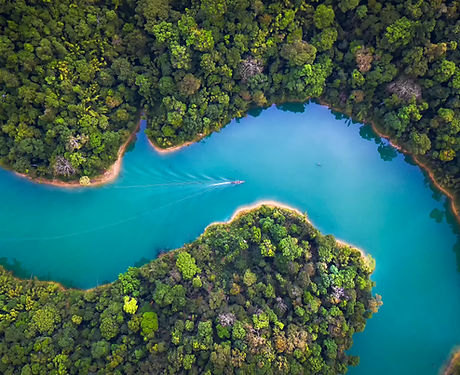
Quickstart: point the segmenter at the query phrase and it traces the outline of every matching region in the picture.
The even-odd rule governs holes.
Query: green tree
[[[303,252],[302,248],[298,245],[298,239],[290,236],[287,236],[280,241],[279,246],[281,252],[286,259],[292,261],[301,256]]]
[[[315,26],[319,29],[324,29],[330,27],[334,22],[335,15],[332,7],[324,5],[325,4],[319,4],[315,10],[313,19],[314,21]]]
[[[201,269],[196,265],[196,261],[195,260],[189,253],[185,252],[182,252],[178,254],[176,261],[176,265],[177,267],[180,271],[185,280],[189,280],[193,278],[196,274],[201,272]]]
[[[51,334],[56,328],[56,324],[60,322],[60,316],[54,308],[49,306],[46,306],[42,308],[35,311],[32,316],[32,320],[35,326],[40,333],[45,334]]]
[[[282,48],[280,54],[282,57],[289,61],[292,66],[302,66],[306,64],[312,64],[315,59],[317,50],[314,46],[302,40],[298,40],[291,43],[285,44]]]
[[[158,318],[157,314],[154,312],[145,312],[142,314],[141,327],[141,333],[144,337],[145,339],[149,339],[153,337],[154,333],[159,330]]]
[[[128,296],[125,296],[124,298],[124,302],[123,309],[126,313],[131,314],[135,314],[137,310],[138,306],[137,304],[137,300]]]
[[[245,272],[243,279],[244,283],[248,286],[250,286],[254,284],[257,280],[257,275],[250,271],[252,270],[248,269]]]
[[[110,344],[106,341],[97,341],[92,344],[91,350],[91,354],[93,358],[98,359],[104,358],[109,354],[110,350]]]
[[[449,80],[453,75],[455,73],[456,67],[455,63],[444,59],[441,63],[437,64],[437,65],[434,70],[434,79],[439,82],[445,82]]]
[[[276,250],[276,246],[272,244],[270,240],[265,238],[259,246],[261,254],[266,257],[274,257]]]
[[[410,138],[409,145],[411,152],[415,154],[423,155],[431,149],[431,142],[428,136],[424,133],[420,133],[416,131],[412,131],[410,134]]]
[[[387,27],[384,36],[385,39],[388,43],[391,49],[395,49],[406,45],[410,43],[414,36],[415,30],[415,22],[411,21],[405,17],[402,17],[392,24]]]
[[[100,330],[101,334],[106,340],[110,340],[114,338],[118,335],[119,331],[119,326],[117,322],[111,317],[106,317],[104,318],[103,318],[100,324]]]

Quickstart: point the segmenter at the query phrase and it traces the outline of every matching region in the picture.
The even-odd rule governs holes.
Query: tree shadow
[[[61,284],[67,288],[75,288],[76,286],[74,282],[70,279],[65,278],[61,278],[53,276],[49,273],[40,275],[35,274],[31,271],[24,267],[20,261],[15,258],[10,260],[6,257],[0,257],[0,265],[4,267],[7,270],[12,272],[13,276],[23,279],[31,279],[43,281],[47,281],[56,282]]]
[[[381,159],[385,161],[391,161],[397,157],[397,151],[394,147],[389,144],[384,144],[383,142],[379,145],[377,150],[379,154]]]
[[[301,113],[305,112],[306,106],[309,103],[293,102],[288,102],[282,104],[276,105],[276,108],[284,112]]]
[[[445,213],[446,221],[451,228],[452,232],[456,235],[457,240],[453,247],[453,252],[456,254],[457,272],[460,272],[460,228],[458,220],[453,212],[451,207],[450,200],[446,198],[444,204]]]

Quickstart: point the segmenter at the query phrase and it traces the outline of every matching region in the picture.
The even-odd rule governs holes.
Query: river
[[[382,295],[384,304],[379,313],[370,320],[364,333],[357,334],[351,353],[360,355],[362,363],[349,374],[436,374],[455,344],[460,344],[460,312],[459,233],[446,198],[434,189],[422,171],[403,155],[375,135],[369,126],[354,123],[317,104],[292,104],[255,112],[243,119],[235,120],[221,131],[200,142],[173,153],[158,154],[149,144],[143,132],[139,132],[135,143],[124,156],[122,171],[113,183],[97,188],[66,189],[33,183],[4,170],[0,170],[0,193],[3,199],[0,215],[0,259],[21,277],[33,276],[60,281],[69,286],[88,288],[113,280],[130,265],[138,265],[157,256],[159,252],[178,247],[196,238],[210,222],[227,220],[237,208],[263,200],[276,200],[306,212],[313,224],[322,231],[366,250],[376,259],[377,266],[372,278],[377,284],[375,292]],[[244,185],[221,184],[232,180],[245,180]]]

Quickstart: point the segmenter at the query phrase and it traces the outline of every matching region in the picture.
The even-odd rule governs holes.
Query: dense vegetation
[[[460,191],[460,137],[460,65],[457,45],[460,35],[460,5],[458,1],[438,0],[339,0],[308,1],[216,0],[88,0],[75,3],[69,0],[49,1],[1,0],[0,5],[0,158],[4,165],[33,176],[71,178],[99,173],[116,158],[116,149],[134,126],[136,110],[142,103],[146,106],[149,120],[148,136],[161,147],[176,145],[210,133],[226,124],[231,118],[244,115],[250,106],[265,106],[275,102],[318,98],[360,120],[373,120],[385,133],[430,165],[440,183],[456,192]]]
[[[131,268],[114,283],[88,291],[64,290],[56,283],[17,279],[0,268],[0,372],[5,375],[16,374],[176,374],[328,374],[345,373],[347,366],[357,364],[357,358],[346,354],[352,343],[352,334],[364,329],[366,322],[381,304],[379,297],[372,297],[370,275],[373,269],[373,259],[363,257],[358,250],[336,242],[332,236],[324,236],[308,223],[305,217],[288,210],[264,206],[241,215],[229,224],[215,224],[193,243],[163,256],[140,268]]]
[[[133,83],[124,81],[122,72],[127,64],[126,55],[134,59],[137,52],[135,35],[123,31],[124,22],[117,13],[113,4],[106,6],[103,2],[39,1],[7,1],[0,1],[0,159],[2,164],[15,170],[33,176],[57,177],[74,179],[78,176],[99,174],[115,161],[120,146],[135,128],[139,102]]]

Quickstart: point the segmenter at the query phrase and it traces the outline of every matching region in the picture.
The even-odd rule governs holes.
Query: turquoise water
[[[376,137],[369,127],[334,117],[327,108],[314,104],[290,106],[299,113],[284,111],[273,107],[259,114],[237,121],[203,141],[174,153],[159,154],[149,146],[144,134],[140,132],[134,147],[125,155],[121,174],[114,183],[99,188],[70,190],[31,183],[6,171],[0,170],[0,193],[3,198],[0,216],[0,258],[21,277],[37,276],[61,281],[68,285],[87,288],[113,280],[128,267],[156,257],[159,252],[178,247],[196,238],[210,222],[227,220],[238,207],[262,200],[276,200],[307,212],[312,221],[320,230],[365,249],[376,259],[377,267],[372,279],[378,283],[375,291],[383,296],[384,306],[369,322],[365,332],[356,335],[352,353],[361,355],[361,365],[350,374],[435,374],[454,346],[460,343],[460,278],[455,251],[459,243],[458,228],[453,221],[445,197],[433,190],[423,173],[384,141]],[[242,185],[219,184],[236,179],[247,181]]]

